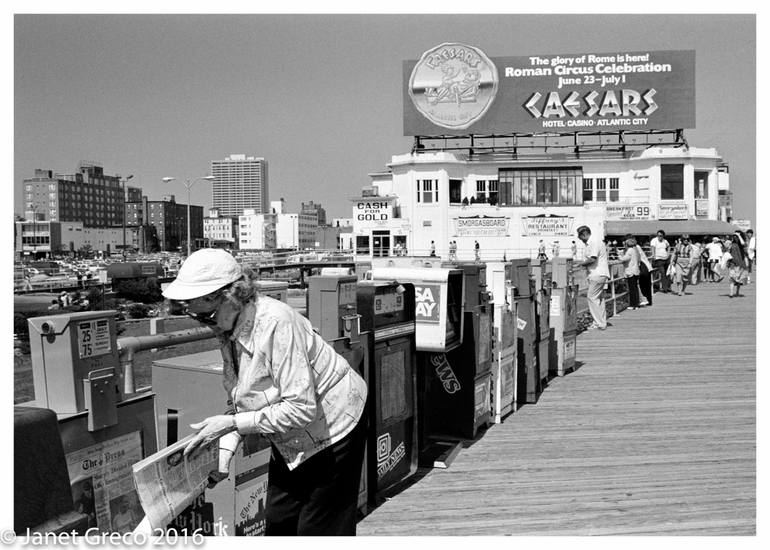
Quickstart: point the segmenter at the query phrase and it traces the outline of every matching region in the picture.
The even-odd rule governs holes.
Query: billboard
[[[457,43],[445,43],[428,50],[419,60],[403,61],[404,135],[447,135],[524,133],[672,129],[695,128],[695,51],[688,50],[641,51],[544,55],[490,58],[476,47]]]

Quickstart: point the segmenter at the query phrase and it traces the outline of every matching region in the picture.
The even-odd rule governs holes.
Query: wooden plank
[[[756,535],[756,286],[743,287],[747,298],[729,299],[724,283],[689,287],[687,296],[655,295],[653,306],[612,316],[608,330],[582,333],[577,341],[577,370],[552,380],[536,404],[527,405],[485,431],[473,445],[462,450],[449,470],[431,470],[420,480],[382,504],[358,524],[358,535]]]

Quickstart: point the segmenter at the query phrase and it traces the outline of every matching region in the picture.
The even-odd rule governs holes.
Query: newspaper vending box
[[[447,391],[440,376],[431,376],[429,391],[434,398],[428,422],[434,437],[473,439],[478,429],[489,422],[491,414],[491,376],[493,337],[493,309],[487,287],[485,264],[469,263],[445,264],[444,266],[452,265],[463,272],[465,289],[463,335],[462,344],[446,354],[447,365],[452,368],[457,378],[458,388],[452,392]]]
[[[227,395],[223,386],[223,361],[219,350],[203,352],[154,361],[152,369],[152,386],[157,396],[156,415],[158,430],[158,449],[174,444],[195,431],[189,426],[207,417],[227,412]],[[227,535],[260,535],[264,533],[268,466],[270,455],[270,445],[267,439],[258,435],[251,435],[243,438],[231,462],[229,477],[219,483],[212,489],[207,489],[202,497],[176,519],[173,525],[178,528],[202,528],[205,535],[220,534],[213,531],[214,521],[221,518]]]
[[[513,275],[512,263],[504,262],[487,262],[487,285],[492,295],[494,302],[494,343],[492,373],[492,415],[495,423],[500,423],[505,416],[514,410],[517,365],[516,364],[516,341],[517,337],[516,324],[516,309],[517,303],[514,298]]]
[[[459,446],[438,441],[431,437],[430,419],[434,396],[431,392],[433,377],[441,378],[444,387],[455,388],[458,383],[456,376],[446,358],[448,352],[460,346],[462,339],[464,323],[463,309],[464,293],[464,278],[461,270],[436,267],[424,268],[405,268],[385,267],[372,269],[370,279],[389,282],[412,283],[415,288],[415,335],[417,355],[417,402],[419,461],[434,465],[434,458],[443,453],[455,454]]]
[[[535,313],[536,335],[536,348],[538,371],[540,379],[540,390],[546,386],[549,372],[549,349],[550,335],[549,314],[551,290],[551,264],[545,260],[531,260],[531,266],[533,277],[535,281]]]
[[[259,295],[263,296],[267,296],[282,302],[287,303],[288,286],[288,282],[284,281],[270,280],[259,280],[254,282]]]
[[[132,531],[142,518],[142,510],[132,483],[131,466],[156,450],[156,436],[154,416],[154,393],[147,391],[124,394],[123,374],[118,355],[114,311],[98,311],[46,316],[28,319],[36,406],[52,409],[56,414],[74,503],[88,515],[87,528],[95,527],[102,531],[124,533]]]
[[[553,278],[554,284],[551,297],[550,312],[551,339],[550,344],[550,371],[561,377],[567,372],[574,370],[576,354],[577,314],[577,305],[578,285],[574,284],[574,278],[572,274],[572,258],[555,258],[553,264]]]
[[[346,318],[356,314],[356,293],[357,277],[353,275],[315,275],[307,278],[308,287],[307,292],[307,316],[315,330],[327,341],[344,336],[346,330],[345,323]]]
[[[388,489],[416,472],[418,463],[417,424],[417,375],[415,351],[415,297],[414,285],[408,283],[364,281],[358,285],[358,310],[361,314],[362,336],[369,340],[372,353],[369,377],[370,428],[368,446],[368,476],[371,481],[370,494],[375,499]]]

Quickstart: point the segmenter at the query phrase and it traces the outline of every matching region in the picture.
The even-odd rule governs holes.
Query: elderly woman
[[[314,331],[308,321],[288,305],[268,297],[258,296],[249,269],[243,269],[228,252],[218,249],[203,249],[193,254],[184,262],[176,278],[162,294],[187,314],[212,328],[220,338],[223,361],[223,381],[232,413],[209,417],[192,426],[198,432],[185,450],[185,455],[220,438],[220,474],[213,476],[215,480],[224,478],[241,435],[257,433],[265,435],[272,444],[266,504],[266,535],[355,535],[357,499],[366,436],[365,405],[367,390],[364,380]]]
[[[633,310],[638,309],[640,302],[639,291],[640,257],[636,240],[632,237],[627,237],[624,243],[625,247],[625,252],[618,258],[624,263],[625,275],[629,293],[629,305],[628,309]]]

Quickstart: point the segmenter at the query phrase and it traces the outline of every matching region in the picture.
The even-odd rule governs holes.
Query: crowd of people
[[[604,301],[604,289],[610,278],[609,260],[616,259],[622,261],[629,290],[629,310],[652,305],[653,299],[652,275],[658,271],[658,291],[683,296],[688,285],[695,285],[705,282],[719,283],[728,277],[730,285],[729,298],[744,297],[740,292],[742,286],[751,282],[751,275],[756,264],[756,240],[752,230],[745,232],[737,229],[732,235],[704,237],[700,242],[684,233],[671,244],[662,230],[657,231],[656,236],[642,246],[633,235],[626,235],[620,244],[615,240],[602,240],[592,234],[589,226],[580,226],[577,231],[577,236],[586,246],[584,260],[576,264],[587,268],[587,300],[593,320],[588,329],[605,330],[607,325]]]

